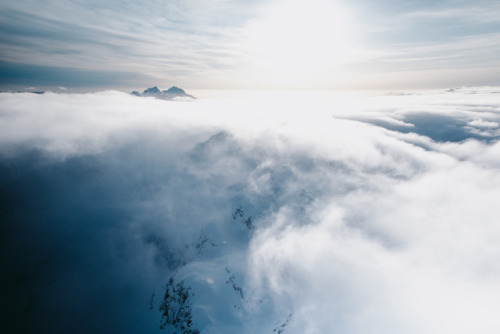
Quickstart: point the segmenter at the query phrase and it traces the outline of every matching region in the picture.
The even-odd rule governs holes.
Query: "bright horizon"
[[[364,0],[313,0],[306,3],[297,0],[247,1],[149,1],[145,4],[88,1],[82,2],[54,2],[24,0],[20,1],[5,1],[1,4],[0,75],[0,90],[61,88],[71,91],[114,89],[120,90],[143,89],[156,85],[164,89],[174,85],[189,91],[207,89],[236,90],[393,90],[432,89],[462,86],[500,85],[500,19],[500,5],[495,1],[457,1],[449,0],[410,2],[387,0],[375,3]]]

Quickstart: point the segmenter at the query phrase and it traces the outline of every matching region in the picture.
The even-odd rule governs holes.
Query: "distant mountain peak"
[[[188,94],[182,89],[176,86],[173,86],[167,90],[161,91],[156,85],[145,90],[141,93],[134,91],[129,94],[138,96],[147,97],[154,97],[160,99],[168,100],[183,99],[197,99],[193,96]]]
[[[150,88],[149,88],[145,90],[144,90],[143,94],[156,94],[162,92],[157,88],[159,87],[155,86]]]
[[[174,86],[172,86],[172,87],[165,91],[162,92],[173,94],[186,94],[184,90],[178,87]]]

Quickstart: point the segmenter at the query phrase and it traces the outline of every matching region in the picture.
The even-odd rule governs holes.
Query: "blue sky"
[[[307,2],[294,0],[250,1],[211,0],[165,1],[153,0],[145,3],[126,1],[63,1],[5,0],[0,3],[0,84],[3,89],[11,87],[53,87],[64,86],[70,89],[114,88],[124,90],[152,85],[167,86],[175,84],[188,89],[220,88],[259,89],[305,89],[356,88],[405,89],[446,87],[466,85],[500,85],[500,4],[496,1],[420,1],[312,0]]]

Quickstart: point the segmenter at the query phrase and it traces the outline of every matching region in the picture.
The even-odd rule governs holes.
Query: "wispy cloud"
[[[496,3],[490,3],[483,4],[480,3],[476,4],[463,4],[459,7],[440,8],[433,10],[425,10],[425,9],[407,13],[403,17],[407,19],[430,19],[437,20],[448,19],[457,20],[460,22],[470,22],[485,26],[492,23],[500,23],[498,15],[500,11],[500,6]]]
[[[354,65],[352,70],[363,77],[363,72],[375,73],[381,77],[381,81],[397,80],[403,85],[406,78],[419,86],[418,81],[425,82],[428,88],[433,86],[429,77],[432,76],[441,82],[436,86],[442,87],[455,84],[496,84],[495,75],[487,76],[487,71],[471,75],[472,69],[485,68],[497,74],[500,65],[494,55],[498,50],[498,32],[500,28],[498,17],[500,8],[495,2],[486,1],[472,5],[467,2],[441,1],[431,4],[427,3],[401,4],[388,1],[380,4],[368,6],[369,11],[364,8],[364,3],[356,3],[360,17],[364,18],[359,23],[364,46],[373,52],[374,58],[370,59],[364,64],[360,62],[358,66],[359,72]],[[446,73],[446,69],[454,69],[454,74]]]
[[[302,87],[316,88],[361,86],[375,73],[407,71],[400,67],[402,62],[418,58],[418,64],[412,64],[412,71],[432,71],[454,67],[456,74],[464,84],[477,84],[463,68],[474,68],[478,64],[493,71],[499,68],[493,56],[497,50],[498,19],[499,7],[494,1],[485,1],[471,5],[466,2],[449,1],[408,3],[389,1],[370,3],[363,1],[330,1],[316,0],[306,4],[294,1],[209,1],[150,1],[146,4],[108,2],[104,4],[95,2],[41,2],[26,0],[1,4],[0,58],[4,63],[51,68],[71,68],[75,70],[126,72],[142,75],[135,85],[159,84],[163,85],[176,84],[187,87],[263,88]],[[410,85],[420,80],[401,73],[397,81]],[[495,84],[495,78],[483,77],[482,84]],[[483,52],[471,52],[471,42]],[[69,80],[74,76],[61,74],[61,78]],[[428,88],[433,83],[426,80]]]
[[[182,83],[197,72],[202,78],[205,74],[232,65],[230,43],[235,29],[249,17],[244,8],[251,8],[251,5],[235,4],[224,1],[208,4],[194,1],[185,3],[154,1],[147,4],[117,3],[78,3],[47,4],[41,5],[37,2],[26,1],[17,3],[5,4],[2,14],[2,61],[54,67],[72,67],[79,70],[124,71],[139,73],[161,80],[177,79]]]

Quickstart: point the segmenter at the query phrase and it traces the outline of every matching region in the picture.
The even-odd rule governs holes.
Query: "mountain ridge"
[[[144,90],[142,93],[135,91],[131,92],[130,94],[141,97],[154,97],[160,99],[167,100],[171,100],[183,98],[196,99],[196,97],[186,93],[184,90],[176,86],[173,86],[166,90],[161,91],[157,86],[153,86]]]

